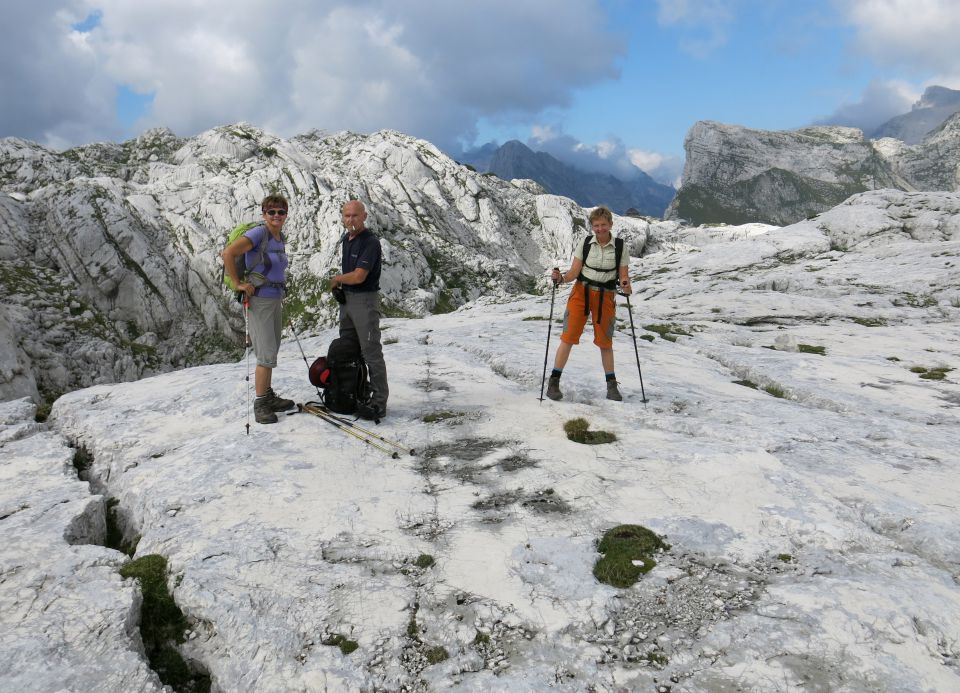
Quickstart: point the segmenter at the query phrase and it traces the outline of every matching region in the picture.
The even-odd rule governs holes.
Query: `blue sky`
[[[96,140],[126,140],[148,127],[166,126],[185,137],[218,125],[245,120],[284,137],[314,128],[366,132],[388,127],[431,140],[450,153],[493,140],[517,139],[584,166],[622,173],[631,162],[669,177],[679,172],[685,133],[695,121],[707,119],[765,129],[788,129],[823,122],[869,127],[908,109],[930,83],[960,88],[960,52],[953,48],[960,33],[960,2],[949,0],[479,0],[313,0],[232,0],[138,0],[52,0],[42,3],[15,3],[5,17],[21,29],[1,46],[3,93],[23,95],[0,110],[0,136],[19,136],[59,149]]]

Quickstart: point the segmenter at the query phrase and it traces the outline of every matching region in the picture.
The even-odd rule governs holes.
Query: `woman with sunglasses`
[[[266,424],[278,422],[276,412],[291,409],[296,405],[292,400],[278,397],[272,389],[272,371],[276,366],[282,328],[282,300],[285,294],[286,274],[288,263],[282,229],[287,218],[288,202],[282,195],[268,195],[262,202],[263,223],[247,231],[223,251],[224,266],[239,292],[243,292],[244,304],[249,322],[249,335],[257,361],[255,376],[256,398],[254,402],[254,412],[257,423]],[[235,259],[243,254],[247,271],[242,278],[236,275]]]

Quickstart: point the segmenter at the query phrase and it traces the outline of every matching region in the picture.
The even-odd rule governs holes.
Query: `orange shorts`
[[[590,298],[590,313],[594,334],[594,343],[601,349],[612,349],[612,340],[615,324],[615,292],[611,290],[603,290],[602,310],[600,310],[600,291],[588,287],[587,292]],[[573,287],[568,298],[564,319],[561,341],[568,344],[578,344],[586,324],[587,316],[585,312],[584,292],[585,286],[578,281]],[[597,316],[600,312],[600,320],[598,325]]]

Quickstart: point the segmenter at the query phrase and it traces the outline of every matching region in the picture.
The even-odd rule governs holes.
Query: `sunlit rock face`
[[[683,219],[696,223],[737,223],[760,222],[782,225],[793,223],[825,211],[859,192],[887,188],[904,190],[951,191],[958,189],[960,157],[960,114],[956,114],[914,146],[888,138],[871,141],[858,129],[832,126],[807,128],[793,131],[764,131],[706,121],[695,123],[685,140],[686,160],[682,184],[667,213],[668,218]]]
[[[291,214],[285,228],[291,262],[287,314],[299,328],[315,328],[333,321],[334,303],[325,290],[327,275],[339,264],[340,206],[350,198],[362,199],[369,211],[368,226],[382,238],[385,264],[382,286],[386,314],[418,316],[451,310],[482,295],[502,296],[533,290],[542,271],[569,255],[576,235],[585,233],[584,211],[568,199],[546,195],[526,181],[509,182],[478,174],[446,157],[432,144],[390,130],[367,135],[315,131],[283,140],[246,123],[215,128],[192,138],[179,138],[166,129],[150,130],[130,142],[93,144],[58,153],[19,139],[0,140],[0,277],[6,298],[0,305],[0,400],[26,395],[38,400],[95,383],[132,380],[154,372],[238,356],[243,326],[239,307],[222,287],[220,254],[229,230],[239,222],[259,219],[259,201],[270,192],[280,192],[291,201]],[[618,226],[641,249],[647,222],[623,219]]]

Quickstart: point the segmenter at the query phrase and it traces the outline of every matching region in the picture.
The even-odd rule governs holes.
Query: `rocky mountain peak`
[[[935,130],[951,116],[960,110],[960,91],[940,86],[930,86],[924,92],[920,100],[916,102],[908,113],[897,116],[884,123],[871,133],[871,137],[877,139],[887,137],[898,139],[908,144],[920,144],[927,135]]]

